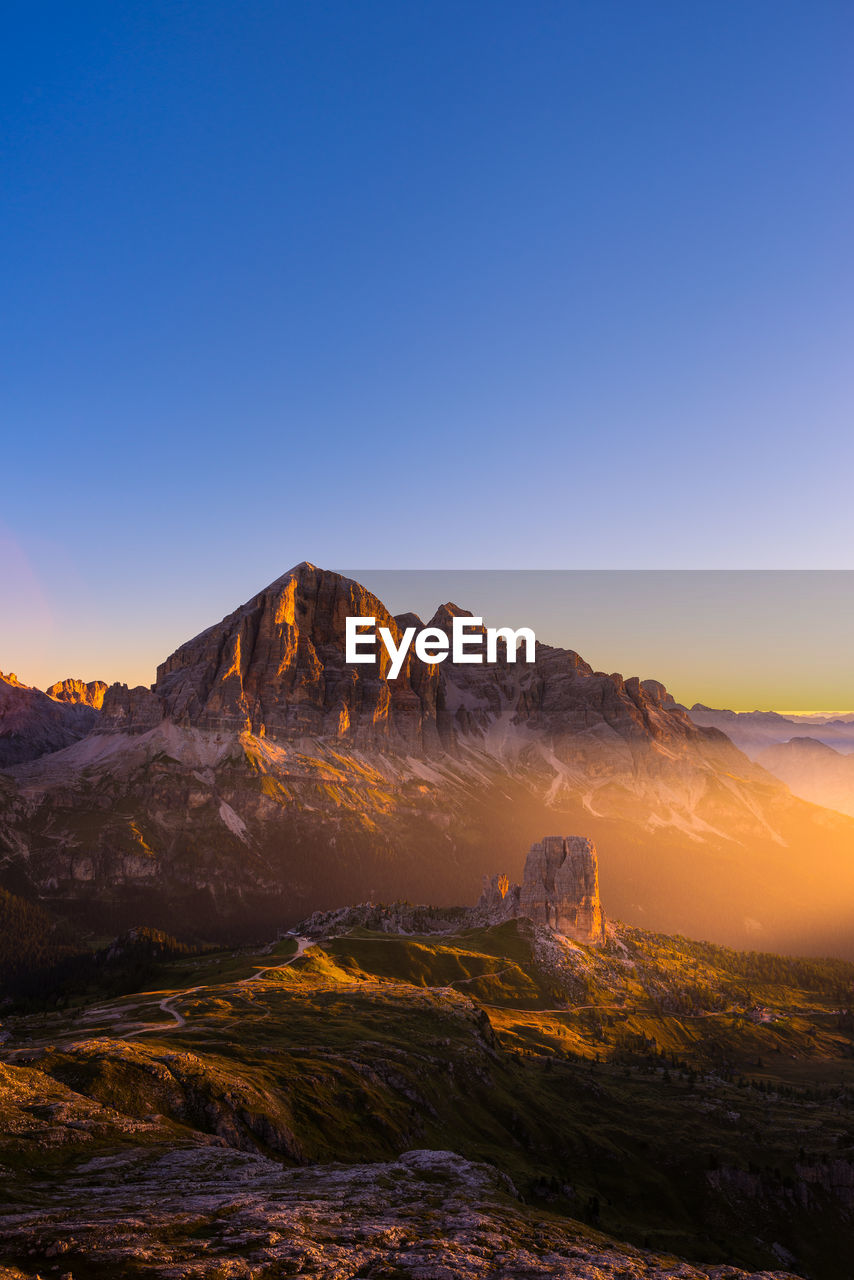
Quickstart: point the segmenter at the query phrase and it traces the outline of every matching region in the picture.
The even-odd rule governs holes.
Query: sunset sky
[[[40,684],[69,674],[150,681],[156,661],[304,557],[326,566],[633,569],[847,568],[854,539],[852,393],[854,10],[849,3],[631,2],[437,3],[88,3],[6,7],[0,86],[3,152],[0,572],[0,667]],[[757,706],[772,691],[710,673],[702,642],[642,616],[642,600],[630,617],[599,609],[608,631],[578,620],[560,635],[597,665],[661,676],[687,698],[711,684],[730,705]],[[783,618],[793,667],[777,674],[778,655],[761,666],[791,708],[832,697],[798,683],[815,653],[829,684],[835,663],[822,646],[850,645],[850,595],[823,599],[820,619],[771,595],[765,614]],[[830,705],[854,703],[851,687]]]

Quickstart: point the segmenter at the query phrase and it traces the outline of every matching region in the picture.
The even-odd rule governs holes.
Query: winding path
[[[294,963],[309,948],[316,945],[316,941],[300,936],[293,935],[297,945],[297,950],[293,955],[283,962],[261,968],[251,975],[238,981],[235,985],[239,986],[254,982],[264,974],[273,970],[284,968]]]
[[[187,1026],[187,1018],[174,1007],[177,1002],[207,988],[203,984],[171,994],[163,998],[159,1003],[160,1010],[170,1016],[174,1021],[174,1026],[165,1026],[161,1023],[147,1023],[131,1031],[123,1033],[119,1038],[127,1039],[151,1032],[160,1032],[169,1031]],[[294,963],[311,946],[315,945],[315,941],[296,935],[297,949],[294,954],[282,962],[260,968],[254,973],[243,979],[238,980],[234,985],[239,987],[256,981],[268,972],[286,967]]]

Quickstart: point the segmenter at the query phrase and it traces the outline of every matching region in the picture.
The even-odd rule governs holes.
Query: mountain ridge
[[[86,682],[71,678],[52,684],[46,692],[21,682],[14,673],[6,674],[0,672],[0,769],[34,759],[41,755],[62,749],[85,737],[97,723],[107,685],[101,681]]]
[[[800,801],[714,727],[697,726],[658,681],[597,672],[573,650],[539,644],[534,664],[428,665],[409,653],[397,681],[386,679],[387,659],[379,652],[377,666],[358,668],[344,662],[344,617],[365,612],[400,636],[400,623],[361,584],[303,562],[161,662],[153,688],[109,687],[96,731],[63,751],[11,768],[0,782],[0,869],[14,892],[22,877],[28,893],[108,920],[115,931],[140,921],[172,930],[188,919],[214,930],[228,920],[283,922],[374,895],[453,902],[501,863],[519,879],[520,853],[546,828],[587,831],[602,853],[603,884],[618,916],[667,930],[803,951],[847,933],[846,903],[854,899],[854,822]]]

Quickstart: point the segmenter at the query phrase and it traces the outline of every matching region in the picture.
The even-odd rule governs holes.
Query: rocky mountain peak
[[[244,732],[286,740],[308,737],[340,738],[362,747],[395,740],[419,749],[436,741],[436,673],[410,655],[396,681],[388,680],[389,658],[382,645],[377,648],[377,664],[348,665],[345,660],[345,619],[349,616],[375,617],[377,627],[388,627],[397,644],[402,629],[378,599],[358,583],[305,561],[293,568],[225,618],[179,648],[159,666],[151,695],[159,701],[160,716],[143,690],[111,689],[106,698],[104,728],[133,727],[133,700],[144,713],[144,727],[161,716],[177,723],[220,731]]]
[[[455,617],[469,618],[474,616],[471,611],[462,608],[451,602],[447,602],[438,607],[428,625],[445,630],[451,628]]]
[[[159,667],[153,688],[110,686],[101,711],[0,680],[0,771],[11,765],[15,777],[0,780],[0,838],[40,890],[94,898],[96,885],[131,913],[138,889],[153,889],[164,913],[155,923],[175,929],[173,914],[205,922],[210,916],[280,919],[355,900],[420,896],[438,903],[457,900],[482,873],[498,866],[518,880],[518,904],[560,929],[590,938],[599,929],[598,881],[593,854],[563,835],[536,842],[523,875],[524,850],[544,827],[585,831],[608,849],[609,905],[616,915],[643,911],[653,927],[676,927],[738,943],[758,920],[764,944],[793,946],[792,921],[820,911],[850,946],[850,913],[840,886],[853,886],[851,819],[797,800],[782,783],[746,758],[719,729],[696,726],[658,682],[598,672],[571,650],[538,643],[534,662],[429,663],[408,655],[394,680],[381,643],[375,664],[346,663],[345,618],[372,617],[400,643],[404,614],[393,619],[381,601],[356,582],[303,562],[178,649]],[[78,743],[87,717],[105,737]],[[515,892],[495,884],[504,911],[512,908]],[[447,622],[464,611],[448,601],[439,616]]]
[[[62,749],[79,740],[91,731],[100,715],[98,710],[106,685],[102,682],[93,682],[89,687],[78,681],[65,681],[67,685],[79,686],[87,692],[85,696],[74,696],[70,689],[67,697],[58,697],[22,683],[13,672],[8,675],[0,674],[0,768],[16,765]]]
[[[645,679],[640,682],[640,687],[648,697],[652,701],[658,706],[672,708],[676,708],[678,704],[672,695],[661,682],[653,679]]]
[[[394,615],[394,619],[401,631],[402,632],[411,627],[415,627],[416,631],[420,631],[424,628],[424,624],[419,615],[413,612],[405,612],[405,613]]]
[[[101,709],[107,688],[106,682],[98,680],[87,682],[72,678],[67,678],[50,686],[46,691],[47,695],[56,701],[71,704],[83,704],[93,707],[97,710]]]
[[[608,734],[640,743],[666,742],[680,752],[691,741],[701,745],[716,732],[697,728],[660,683],[596,672],[574,652],[538,643],[535,663],[508,663],[502,652],[498,662],[467,665],[421,663],[411,649],[397,678],[390,679],[387,649],[377,643],[375,664],[348,664],[345,659],[345,621],[348,616],[374,617],[376,627],[387,627],[398,644],[406,627],[420,628],[420,618],[404,612],[393,618],[379,599],[356,582],[304,560],[221,621],[178,648],[159,668],[153,689],[114,686],[106,695],[100,730],[146,731],[162,720],[215,732],[244,733],[285,741],[323,738],[362,748],[401,748],[419,753],[454,749],[462,739],[483,739],[499,718],[510,722],[501,734],[505,752],[531,732],[573,737],[575,758],[601,755]],[[472,619],[472,612],[449,600],[438,608],[428,624],[451,634],[455,618]]]

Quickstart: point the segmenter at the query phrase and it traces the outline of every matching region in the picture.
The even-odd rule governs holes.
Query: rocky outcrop
[[[102,707],[107,686],[106,682],[98,680],[86,682],[72,678],[67,678],[50,686],[46,691],[48,696],[59,702],[86,705],[98,710]]]
[[[571,1221],[525,1206],[510,1179],[491,1164],[474,1163],[451,1151],[413,1148],[386,1162],[314,1164],[294,1169],[261,1154],[199,1143],[171,1149],[156,1142],[155,1123],[124,1121],[145,1132],[145,1144],[124,1145],[98,1163],[98,1192],[92,1191],[92,1160],[72,1164],[45,1212],[44,1195],[17,1193],[14,1214],[0,1222],[0,1243],[4,1256],[27,1267],[25,1272],[0,1268],[0,1275],[17,1280],[33,1275],[33,1255],[63,1261],[52,1270],[83,1275],[78,1263],[102,1275],[138,1275],[141,1280],[172,1280],[177,1275],[201,1277],[262,1275],[347,1276],[406,1276],[437,1280],[480,1280],[491,1274],[509,1280],[693,1280],[798,1280],[783,1270],[748,1272],[732,1266],[697,1265],[637,1248]]]
[[[116,683],[110,686],[104,695],[101,719],[98,726],[100,731],[105,732],[126,731],[134,733],[145,732],[160,723],[164,715],[163,701],[151,690],[142,685],[130,689],[127,684]]]
[[[599,894],[598,861],[595,846],[591,840],[577,836],[550,836],[532,845],[526,862],[519,906],[522,915],[576,941],[596,945],[604,941],[604,921]]]
[[[496,924],[520,916],[520,885],[511,883],[508,876],[502,873],[483,877],[483,890],[475,910],[480,915],[484,916],[489,924]]]
[[[640,687],[653,703],[661,707],[671,708],[676,709],[678,704],[672,695],[669,693],[664,685],[658,681],[650,679],[640,681]]]
[[[87,735],[98,720],[98,698],[106,686],[100,681],[85,686],[81,681],[68,680],[50,688],[63,691],[60,696],[25,685],[13,674],[5,675],[0,671],[0,768],[16,765],[65,748]],[[86,691],[86,697],[74,697],[72,686]]]
[[[531,846],[526,860],[522,885],[512,884],[505,873],[483,878],[483,891],[475,909],[477,917],[492,925],[521,916],[571,939],[590,945],[600,945],[604,940],[604,916],[600,902],[597,853],[592,840],[577,836],[548,836]]]

